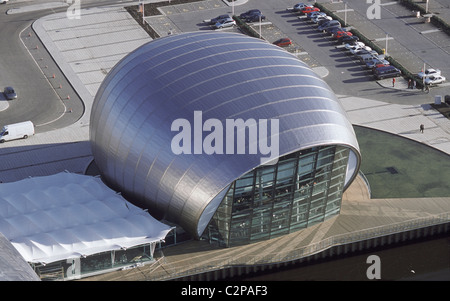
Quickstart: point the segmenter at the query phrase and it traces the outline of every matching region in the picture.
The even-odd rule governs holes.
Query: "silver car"
[[[6,99],[10,100],[18,98],[17,97],[17,95],[15,91],[12,87],[5,87],[3,92],[6,98]]]
[[[235,25],[237,25],[236,24],[235,20],[231,18],[229,18],[221,20],[214,25],[214,28],[218,29],[227,27],[231,27]]]

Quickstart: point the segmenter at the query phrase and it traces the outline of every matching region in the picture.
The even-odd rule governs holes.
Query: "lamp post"
[[[388,38],[389,36],[387,32],[386,34],[386,38],[385,53],[386,58],[388,55]]]
[[[259,32],[260,40],[262,36],[261,33],[261,13],[259,16]]]
[[[346,26],[347,22],[347,3],[345,0],[344,5],[345,5],[344,10],[344,26]]]

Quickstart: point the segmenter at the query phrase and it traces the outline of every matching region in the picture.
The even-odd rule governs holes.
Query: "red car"
[[[350,32],[342,31],[338,31],[340,32],[337,32],[332,36],[336,39],[338,39],[344,36],[350,36],[354,35]]]
[[[282,38],[274,42],[273,43],[273,44],[278,46],[280,47],[292,45],[292,42],[290,38]]]
[[[316,7],[306,7],[302,9],[301,12],[301,13],[306,14],[317,11],[320,11],[320,9]]]

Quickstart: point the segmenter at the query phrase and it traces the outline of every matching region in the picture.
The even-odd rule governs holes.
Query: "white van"
[[[2,143],[6,141],[24,138],[25,139],[35,134],[34,126],[32,122],[30,121],[26,121],[24,122],[7,125],[4,126],[0,132],[0,143]]]

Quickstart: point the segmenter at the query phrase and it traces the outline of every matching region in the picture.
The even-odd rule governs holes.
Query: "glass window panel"
[[[238,187],[251,186],[253,185],[253,173],[249,174],[251,175],[245,176],[241,178],[236,181],[236,185],[234,186]]]
[[[298,164],[298,175],[303,175],[307,173],[310,173],[313,169],[314,168],[315,154],[311,154],[309,155],[299,159]]]

